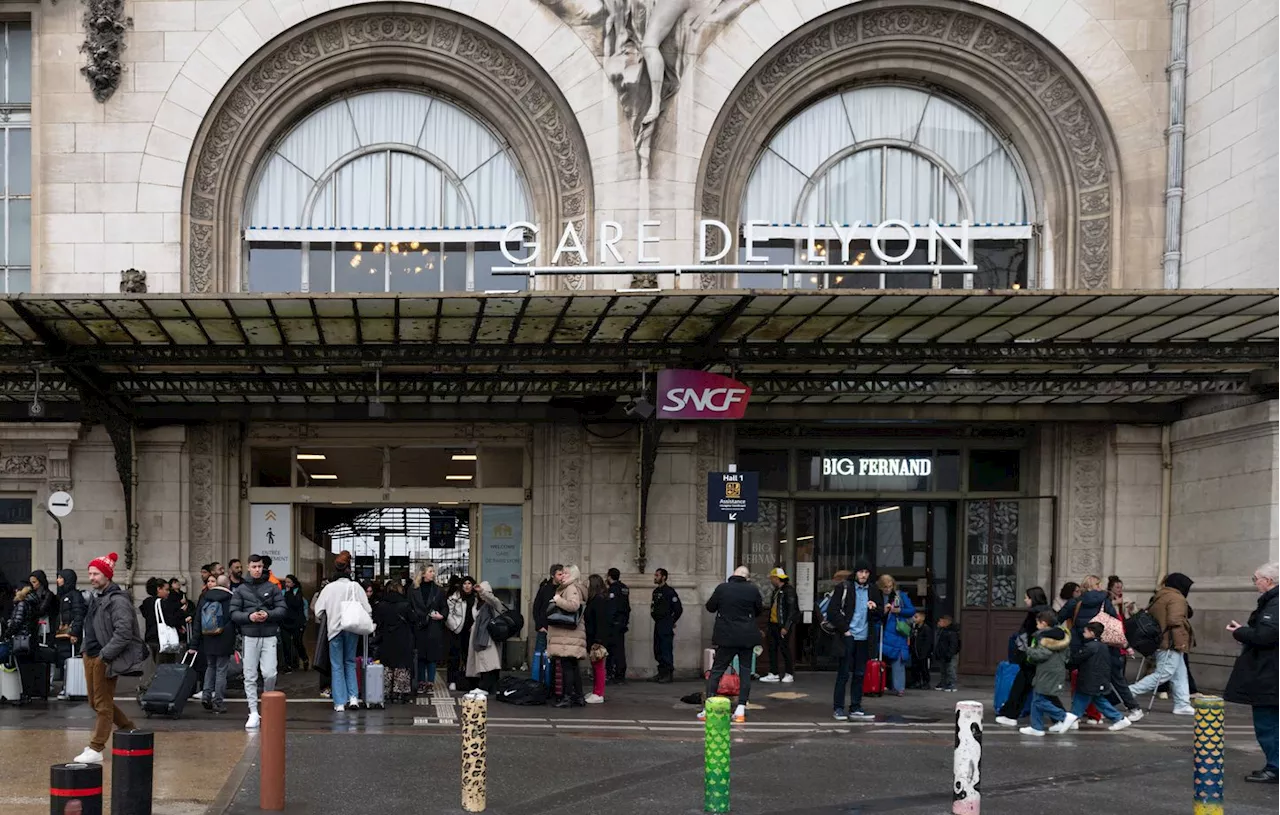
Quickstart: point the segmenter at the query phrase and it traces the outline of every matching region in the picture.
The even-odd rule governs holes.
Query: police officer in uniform
[[[629,628],[631,609],[629,598],[629,589],[620,579],[620,571],[616,568],[610,568],[607,573],[607,608],[610,624],[609,640],[607,644],[606,673],[610,684],[625,684],[627,667],[625,649],[625,636]]]
[[[651,603],[651,616],[654,621],[654,654],[657,665],[657,672],[652,681],[663,683],[673,682],[674,664],[673,654],[676,625],[682,613],[683,609],[676,591],[668,585],[669,575],[667,569],[659,568],[654,571],[654,587]]]

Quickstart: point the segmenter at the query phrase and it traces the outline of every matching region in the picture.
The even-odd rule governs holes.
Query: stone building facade
[[[115,33],[86,35],[85,18],[113,14],[111,2],[6,3],[9,87],[29,75],[29,98],[9,95],[19,131],[29,116],[30,157],[11,136],[8,164],[29,160],[30,188],[6,186],[8,294],[101,295],[117,291],[123,270],[143,270],[147,294],[255,292],[253,218],[273,149],[329,102],[379,90],[424,90],[491,128],[524,187],[523,211],[537,225],[572,223],[592,248],[606,220],[620,225],[619,253],[634,265],[645,229],[661,240],[663,264],[694,264],[704,249],[700,218],[740,225],[755,217],[754,183],[776,199],[794,188],[762,179],[765,151],[786,157],[781,135],[803,109],[839,93],[888,88],[942,100],[1002,146],[1023,218],[999,224],[998,241],[1028,240],[1019,286],[1053,290],[1163,289],[1172,260],[1181,289],[1275,289],[1279,248],[1268,220],[1277,209],[1277,13],[1275,3],[1208,0],[660,0],[656,3],[517,0],[351,3],[340,0],[131,0]],[[256,485],[251,472],[253,449],[423,444],[506,445],[523,451],[521,478],[494,489],[524,488],[523,590],[527,598],[551,562],[580,562],[585,573],[619,566],[633,585],[638,621],[650,570],[664,566],[692,610],[723,576],[725,528],[704,521],[704,478],[749,450],[781,451],[784,484],[768,492],[785,515],[782,540],[766,558],[792,569],[804,559],[795,519],[804,501],[801,440],[757,442],[769,429],[693,424],[663,435],[653,466],[644,552],[637,552],[638,440],[563,423],[507,424],[482,420],[446,423],[232,422],[169,424],[140,430],[134,437],[137,485],[131,496],[138,546],[131,575],[194,574],[202,563],[247,555],[252,502],[314,503],[315,488]],[[1249,570],[1278,556],[1276,399],[1259,394],[1193,399],[1150,424],[1133,412],[1035,413],[1013,404],[988,411],[990,436],[1021,452],[1021,478],[1009,500],[1056,502],[1024,510],[1017,588],[1112,572],[1126,579],[1131,599],[1143,600],[1166,570],[1193,576],[1202,683],[1212,687],[1233,655],[1221,625],[1250,606]],[[102,425],[22,420],[0,422],[0,495],[43,502],[54,489],[72,489],[78,508],[62,525],[69,565],[121,546],[128,517],[117,469],[120,450]],[[935,404],[917,415],[902,410],[900,433],[870,446],[971,451],[992,445],[957,428],[978,414]],[[31,563],[51,564],[54,524],[37,511],[0,530],[0,537],[29,538]],[[534,284],[577,292],[647,286],[645,274],[560,275]],[[678,636],[678,666],[692,670],[710,633],[711,617],[691,611]],[[352,500],[372,503],[469,499],[448,490],[394,495],[385,484]],[[1169,164],[1170,99],[1183,94],[1185,147],[1174,175]],[[961,513],[971,494],[950,489],[953,567],[965,562]],[[884,157],[921,141],[928,114],[918,111],[915,134],[879,137]],[[797,216],[830,166],[799,171]],[[1185,91],[1170,92],[1180,26],[1185,13]],[[633,669],[650,669],[647,624],[632,631]],[[812,448],[856,449],[865,441],[814,430]],[[329,291],[311,255],[299,291]],[[695,287],[735,287],[732,275],[703,272]],[[1170,243],[1167,203],[1175,186],[1183,208]],[[826,149],[830,122],[820,119],[812,150]],[[952,441],[910,433],[920,420]],[[21,234],[21,198],[29,199],[29,240]],[[962,585],[953,568],[946,590],[955,603]],[[833,167],[853,148],[836,145],[827,154]],[[28,274],[16,248],[26,239]],[[297,549],[295,564],[318,557]]]

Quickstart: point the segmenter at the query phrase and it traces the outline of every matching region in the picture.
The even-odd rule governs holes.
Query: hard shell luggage
[[[865,670],[863,682],[863,696],[882,696],[886,690],[887,672],[887,666],[883,658],[883,631],[882,633],[877,658],[868,660]]]
[[[22,693],[22,682],[17,665],[11,664],[0,664],[0,701],[16,703],[20,701]]]
[[[87,685],[83,655],[77,655],[75,645],[72,644],[71,656],[67,659],[64,672],[65,676],[64,690],[68,698],[77,700],[87,698]]]
[[[366,707],[383,709],[385,706],[384,682],[385,672],[384,666],[379,662],[370,662],[365,665],[364,672],[362,699]]]
[[[156,714],[167,715],[175,719],[181,716],[187,702],[194,692],[197,680],[197,676],[193,666],[186,661],[189,656],[194,664],[194,655],[184,655],[179,663],[159,665],[149,687],[139,700],[140,707],[148,718]]]
[[[995,680],[994,711],[1000,711],[1008,700],[1019,672],[1019,666],[1007,661],[1002,661],[997,668]]]
[[[29,698],[47,700],[49,697],[49,692],[51,676],[51,667],[48,663],[23,661],[19,665],[19,673],[23,691]]]
[[[535,650],[533,657],[531,678],[549,687],[551,683],[550,666],[550,661],[545,649]]]

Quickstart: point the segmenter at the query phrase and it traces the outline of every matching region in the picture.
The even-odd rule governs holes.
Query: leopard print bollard
[[[468,696],[463,698],[461,707],[462,741],[462,774],[461,785],[462,807],[467,812],[483,812],[486,807],[486,784],[487,780],[486,751],[487,700],[484,696],[474,697]]]

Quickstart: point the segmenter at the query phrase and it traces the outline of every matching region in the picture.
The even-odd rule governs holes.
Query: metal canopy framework
[[[551,417],[546,410],[575,399],[607,407],[639,392],[641,372],[666,367],[704,367],[731,373],[754,387],[749,417],[784,417],[788,406],[837,419],[895,406],[946,405],[1061,406],[1064,419],[1074,406],[1130,405],[1126,414],[1159,421],[1176,415],[1176,402],[1196,395],[1248,393],[1260,378],[1275,382],[1279,299],[1275,290],[1058,292],[1050,291],[740,291],[704,291],[406,295],[117,295],[94,297],[23,295],[0,300],[0,418],[25,418],[37,391],[52,415],[69,416],[92,406],[101,414],[152,422],[294,417],[369,418],[366,402],[381,401],[395,418]]]

